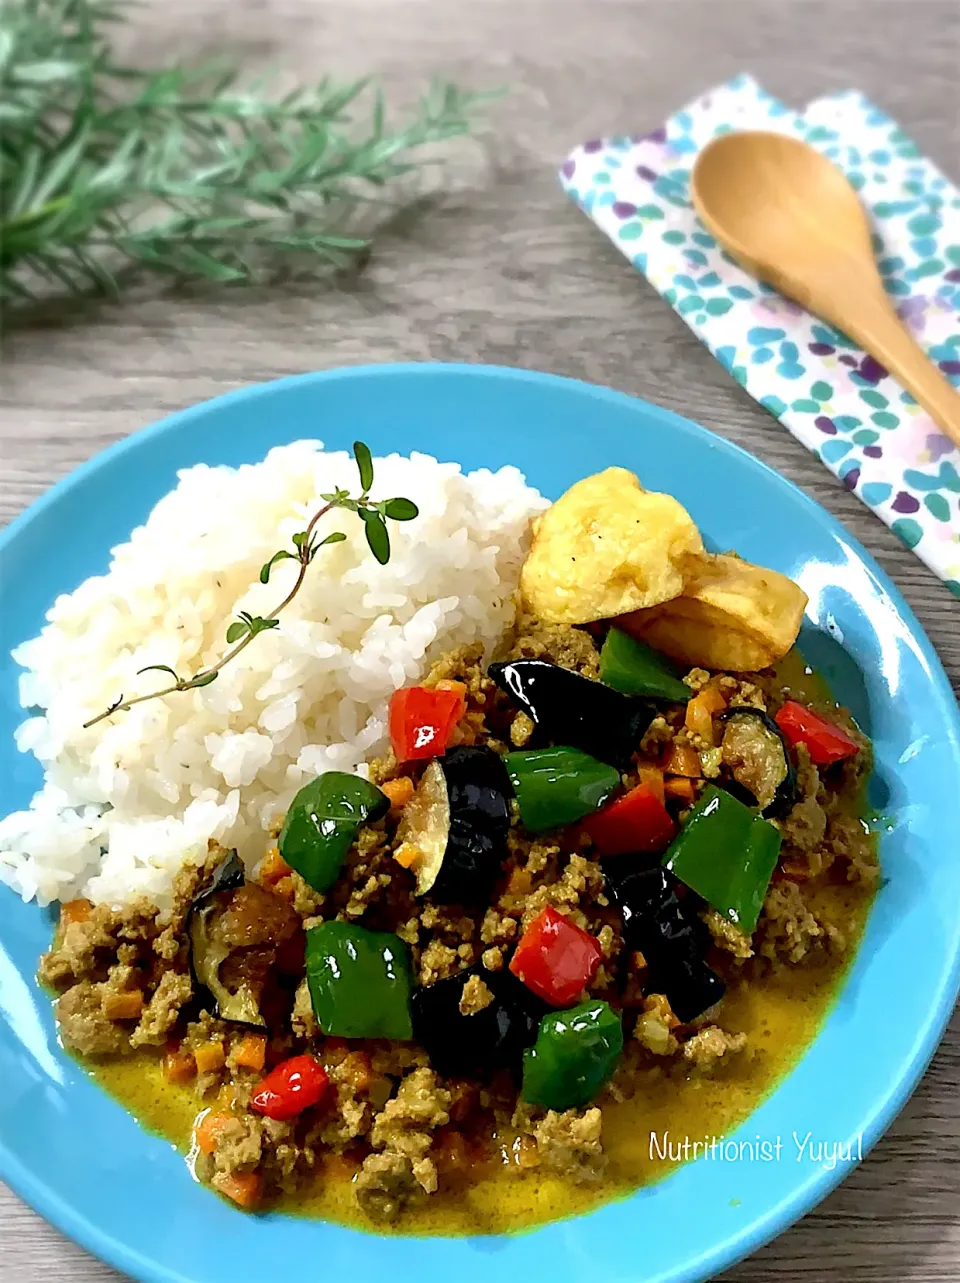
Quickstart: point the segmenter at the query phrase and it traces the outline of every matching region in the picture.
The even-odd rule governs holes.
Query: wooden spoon
[[[694,166],[691,183],[693,202],[701,220],[718,241],[744,268],[840,329],[882,364],[915,398],[954,443],[960,446],[960,396],[908,333],[898,317],[884,289],[874,260],[869,222],[857,194],[839,169],[806,143],[777,133],[744,131],[722,135],[703,149]]]

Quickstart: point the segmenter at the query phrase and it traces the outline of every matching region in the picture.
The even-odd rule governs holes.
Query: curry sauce
[[[757,985],[746,980],[730,987],[724,1000],[724,1027],[751,1035],[750,1048],[710,1077],[690,1076],[680,1079],[654,1068],[640,1084],[633,1099],[604,1105],[604,1147],[610,1161],[602,1182],[574,1186],[561,1177],[518,1170],[512,1136],[502,1137],[502,1161],[478,1180],[452,1186],[408,1209],[399,1221],[377,1229],[417,1234],[463,1235],[517,1231],[588,1210],[664,1177],[676,1164],[659,1157],[665,1131],[674,1140],[720,1137],[739,1126],[793,1067],[814,1038],[842,986],[847,962],[827,962],[778,972]],[[158,1057],[144,1053],[91,1067],[91,1076],[149,1129],[171,1141],[188,1159],[198,1103],[191,1092],[166,1082]],[[352,1186],[354,1171],[333,1157],[296,1194],[280,1200],[277,1211],[310,1216],[369,1230],[372,1226],[357,1205]],[[823,892],[824,910],[859,937],[873,896],[862,887],[834,887]],[[659,1146],[651,1142],[651,1133],[662,1140]]]

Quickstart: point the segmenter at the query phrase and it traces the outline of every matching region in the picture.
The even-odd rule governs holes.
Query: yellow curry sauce
[[[763,985],[731,984],[723,1002],[724,1028],[753,1035],[747,1050],[711,1075],[680,1080],[657,1070],[631,1100],[604,1105],[604,1148],[610,1160],[604,1179],[597,1184],[575,1185],[543,1172],[520,1172],[505,1163],[502,1169],[465,1187],[443,1190],[407,1210],[395,1224],[376,1227],[378,1231],[446,1235],[511,1232],[584,1211],[662,1177],[674,1164],[659,1157],[650,1135],[696,1140],[726,1134],[742,1123],[793,1065],[814,1038],[840,987],[847,965],[847,959],[787,970],[764,978]],[[95,1080],[150,1129],[170,1139],[185,1155],[188,1151],[199,1104],[191,1090],[166,1083],[160,1058],[143,1053],[100,1064],[90,1071]],[[369,1230],[373,1228],[353,1197],[349,1174],[335,1158],[295,1195],[280,1201],[277,1210],[325,1219]],[[823,904],[853,937],[861,930],[873,893],[861,887],[829,889]]]
[[[581,1186],[541,1171],[518,1170],[511,1136],[499,1136],[504,1164],[464,1185],[453,1185],[408,1208],[394,1224],[377,1228],[387,1232],[452,1235],[514,1231],[584,1211],[664,1176],[674,1164],[659,1154],[664,1132],[675,1142],[723,1136],[741,1124],[795,1064],[816,1035],[838,993],[862,932],[875,890],[863,883],[824,886],[815,893],[818,914],[841,927],[848,944],[845,955],[769,971],[760,981],[742,978],[731,981],[721,1007],[724,1029],[751,1035],[746,1050],[729,1058],[710,1076],[682,1075],[652,1068],[629,1100],[604,1103],[603,1145],[609,1161],[603,1180]],[[166,1082],[160,1057],[147,1051],[90,1066],[91,1076],[147,1127],[168,1139],[187,1156],[200,1103],[191,1089]],[[340,1158],[330,1157],[298,1192],[277,1203],[277,1210],[321,1218],[370,1230],[372,1226],[359,1207],[351,1187],[352,1173]],[[815,703],[830,702],[826,687],[793,652],[775,670],[797,700]],[[660,1148],[651,1142],[651,1133],[660,1140]]]

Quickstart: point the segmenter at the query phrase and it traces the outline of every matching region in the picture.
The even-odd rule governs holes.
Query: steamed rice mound
[[[298,569],[292,560],[275,566],[269,585],[259,584],[260,567],[321,507],[320,493],[357,486],[355,463],[345,452],[325,453],[320,442],[302,441],[273,450],[255,466],[189,468],[128,541],[113,550],[109,569],[54,602],[41,635],[17,647],[21,704],[44,712],[21,723],[16,742],[45,768],[45,784],[28,809],[0,820],[0,876],[24,897],[43,903],[83,895],[98,903],[125,904],[142,895],[162,907],[181,866],[203,862],[211,838],[238,851],[251,865],[263,852],[263,837],[307,780],[328,769],[366,773],[366,763],[387,747],[386,706],[393,691],[418,679],[441,653],[474,641],[491,646],[513,619],[513,596],[527,548],[530,518],[548,505],[514,467],[469,473],[421,454],[375,460],[374,499],[404,494],[421,508],[417,520],[390,524],[392,555],[386,567],[372,559],[356,516],[335,510],[316,527],[319,538],[341,529],[347,541],[321,549],[278,628],[262,634],[207,687],[147,702],[84,731],[83,723],[119,698],[164,685],[165,674],[137,672],[156,663],[189,675],[222,655],[226,627],[239,610],[267,615],[291,587]]]

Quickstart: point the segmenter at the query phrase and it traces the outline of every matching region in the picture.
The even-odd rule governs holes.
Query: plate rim
[[[736,443],[692,419],[627,392],[585,380],[542,371],[479,363],[427,361],[359,364],[305,372],[245,385],[184,407],[131,432],[91,456],[54,483],[0,531],[0,590],[2,586],[5,549],[66,495],[115,458],[208,412],[210,408],[271,396],[272,391],[292,385],[410,376],[486,379],[553,385],[609,402],[638,407],[669,430],[678,430],[709,448],[732,454],[740,464],[787,492],[853,554],[905,624],[920,654],[951,731],[950,746],[960,760],[960,711],[944,666],[914,611],[890,576],[843,523],[795,482]],[[0,1135],[0,1178],[43,1219],[102,1261],[146,1283],[196,1283],[195,1279],[150,1259],[80,1213],[44,1181],[36,1176],[9,1151]],[[831,1171],[820,1169],[760,1218],[749,1221],[678,1271],[658,1276],[676,1283],[703,1279],[740,1261],[789,1228],[837,1187],[851,1169],[839,1165]],[[945,973],[938,998],[895,1082],[874,1107],[863,1128],[863,1157],[887,1130],[915,1090],[940,1044],[960,992],[960,941],[956,941],[951,966]],[[382,1242],[393,1237],[371,1234]]]

